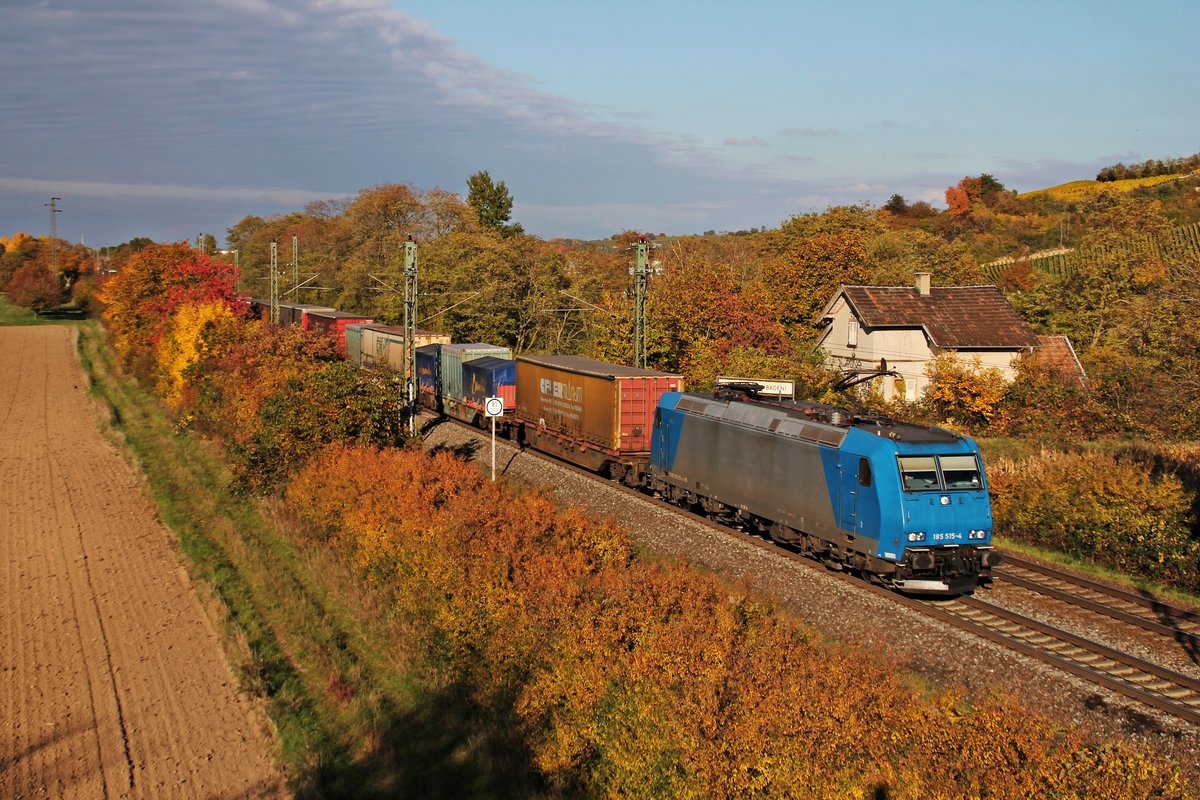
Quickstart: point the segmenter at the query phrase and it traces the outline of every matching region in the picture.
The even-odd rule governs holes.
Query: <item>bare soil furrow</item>
[[[4,735],[0,740],[0,795],[14,798],[173,797],[255,797],[284,795],[283,782],[271,759],[273,748],[263,714],[238,692],[217,637],[179,563],[170,534],[161,526],[128,465],[99,433],[74,355],[70,328],[0,328],[0,573],[6,577],[0,589],[0,670],[7,688],[0,695]]]

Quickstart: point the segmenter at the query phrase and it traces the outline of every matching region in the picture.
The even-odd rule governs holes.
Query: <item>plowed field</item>
[[[283,781],[271,758],[272,746],[262,714],[240,695],[216,636],[177,557],[170,534],[161,526],[129,466],[99,432],[66,326],[0,328],[0,798],[244,798],[283,795]]]

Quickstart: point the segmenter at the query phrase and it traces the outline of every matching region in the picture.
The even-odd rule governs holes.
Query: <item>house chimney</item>
[[[931,272],[915,272],[915,285],[920,296],[929,296],[931,287]]]

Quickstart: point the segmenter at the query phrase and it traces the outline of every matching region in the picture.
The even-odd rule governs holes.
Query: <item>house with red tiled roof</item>
[[[914,286],[841,286],[817,319],[824,329],[816,345],[824,350],[832,365],[843,368],[871,368],[883,360],[902,377],[883,380],[884,399],[917,399],[928,384],[926,366],[942,352],[953,351],[971,360],[977,356],[982,367],[995,367],[1011,380],[1015,375],[1015,360],[1036,350],[1041,344],[1037,335],[1008,302],[999,288],[993,285],[977,286],[932,287],[930,273],[918,272]]]

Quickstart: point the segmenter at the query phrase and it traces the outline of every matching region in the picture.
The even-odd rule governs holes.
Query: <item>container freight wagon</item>
[[[279,321],[281,325],[297,325],[308,331],[309,327],[308,314],[315,312],[335,312],[333,308],[311,304],[287,303],[279,302],[280,316]],[[265,318],[269,319],[270,306],[268,302],[267,309],[267,314]]]
[[[464,380],[464,364],[481,358],[490,357],[505,359],[511,359],[512,355],[510,348],[484,343],[465,343],[463,344],[444,344],[440,346],[440,372],[439,376],[441,408],[442,413],[471,424],[476,424],[476,418],[482,414],[482,408],[473,408],[466,400]]]
[[[637,483],[648,464],[656,405],[664,392],[682,391],[684,382],[680,375],[606,363],[576,356],[519,356],[516,360],[517,393],[515,414],[522,427],[521,436],[533,447],[597,471],[607,471],[611,477]]]
[[[361,362],[363,366],[387,366],[401,373],[406,372],[405,357],[405,332],[403,327],[377,324],[362,325]],[[418,347],[434,344],[450,344],[450,337],[444,334],[422,330],[415,330],[414,343]]]
[[[442,409],[440,399],[440,390],[441,380],[440,376],[441,356],[442,344],[433,344],[415,348],[415,359],[417,375],[418,404],[440,414]]]
[[[510,359],[488,356],[464,362],[462,366],[463,375],[464,403],[476,412],[475,423],[484,427],[488,421],[483,412],[485,402],[488,397],[500,397],[504,404],[505,417],[510,417],[515,407],[516,392],[515,379],[515,362]]]
[[[245,301],[249,309],[249,315],[251,319],[269,321],[270,305],[270,301],[259,298],[247,298]]]
[[[345,329],[348,324],[371,324],[374,320],[363,316],[330,309],[326,310],[307,309],[302,311],[304,329],[314,332],[333,336],[342,350],[346,349],[346,342]]]

